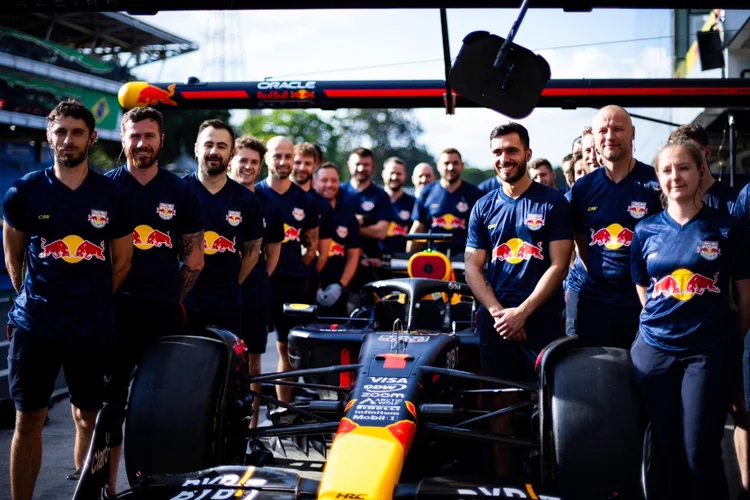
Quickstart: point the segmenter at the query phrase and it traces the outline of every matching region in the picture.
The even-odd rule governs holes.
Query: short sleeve
[[[204,225],[201,207],[196,196],[186,187],[183,193],[182,204],[180,211],[177,215],[180,219],[180,230],[181,234],[192,234],[200,232],[204,229]]]
[[[544,223],[550,228],[549,241],[566,240],[573,240],[573,235],[572,216],[570,206],[566,199],[561,195],[554,203],[548,215],[548,220]]]
[[[730,229],[730,242],[732,263],[731,261],[732,276],[735,281],[750,279],[750,259],[747,259],[747,252],[750,247],[750,229],[744,224],[737,224]]]
[[[8,190],[5,195],[3,205],[3,218],[11,226],[19,231],[28,232],[30,229],[29,217],[25,210],[20,189],[20,185],[17,180]]]
[[[472,210],[470,217],[468,229],[467,242],[466,246],[471,248],[489,251],[491,250],[491,246],[488,229],[484,223],[483,216],[483,209],[486,203],[477,203]]]
[[[265,215],[268,218],[265,220],[266,226],[264,236],[264,243],[281,243],[284,239],[284,231],[281,211],[272,201],[268,200],[268,208]]]
[[[360,229],[359,224],[356,218],[352,217],[349,222],[347,238],[344,246],[348,249],[354,249],[361,248],[360,235]]]
[[[643,245],[640,240],[642,236],[640,231],[636,230],[633,236],[630,247],[631,257],[631,277],[633,282],[637,285],[647,287],[650,285],[650,280],[645,259],[643,253]]]
[[[741,191],[732,210],[733,217],[745,225],[749,225],[747,204],[749,192],[750,184],[748,184]]]
[[[419,222],[423,224],[428,224],[428,211],[426,205],[426,200],[428,191],[423,190],[416,201],[412,211],[412,220]]]
[[[127,200],[125,196],[117,189],[113,189],[112,197],[115,206],[114,217],[110,217],[110,240],[118,239],[126,236],[132,233],[136,225],[132,215],[134,212],[130,207],[131,201]],[[114,188],[114,182],[107,179],[112,185]]]
[[[253,241],[262,238],[264,233],[262,212],[258,199],[254,196],[243,197],[242,210],[242,242]]]

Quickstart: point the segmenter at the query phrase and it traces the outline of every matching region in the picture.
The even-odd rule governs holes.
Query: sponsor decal
[[[542,252],[543,250],[542,243],[538,242],[536,246],[530,243],[524,241],[518,238],[511,238],[510,240],[495,247],[492,253],[492,261],[504,261],[512,264],[516,264],[528,261],[533,258],[540,260],[544,259]]]
[[[397,340],[401,340],[408,343],[421,343],[429,341],[429,336],[423,335],[416,336],[404,335],[395,335],[392,334],[388,335],[380,335],[378,338],[379,341],[388,342],[396,342]]]
[[[348,235],[348,228],[345,226],[338,226],[336,230],[336,234],[341,238],[346,238]]]
[[[292,215],[296,221],[302,221],[305,217],[305,213],[303,209],[298,208],[294,207],[292,213]]]
[[[398,215],[403,220],[407,220],[410,218],[411,214],[408,210],[401,210]]]
[[[460,201],[462,202],[457,203],[456,207],[459,212],[464,212],[468,211],[469,207],[467,203],[464,201]]]
[[[213,231],[206,231],[204,234],[203,248],[204,254],[209,255],[217,254],[217,252],[222,253],[227,252],[236,253],[235,245],[236,241],[236,236],[231,240]]]
[[[607,226],[598,230],[591,229],[591,239],[590,246],[603,246],[608,249],[615,250],[625,247],[629,247],[632,241],[633,235],[633,231],[620,225],[615,223]]]
[[[94,258],[98,260],[105,261],[105,242],[101,241],[100,246],[94,243],[84,239],[77,235],[69,235],[48,243],[44,237],[40,238],[40,242],[42,250],[38,256],[40,258],[48,258],[61,259],[66,262],[75,264],[83,260],[90,261]]]
[[[241,211],[228,210],[226,217],[226,221],[232,226],[237,227],[242,221]]]
[[[544,224],[544,217],[540,214],[529,214],[526,219],[526,225],[531,231],[536,231],[542,228]]]
[[[671,297],[681,301],[686,301],[691,299],[696,295],[702,295],[706,292],[713,293],[720,293],[720,289],[716,285],[719,273],[714,274],[713,279],[700,274],[696,274],[687,269],[679,269],[659,279],[652,278],[653,284],[652,297],[657,299],[660,295],[664,297]]]
[[[373,202],[369,200],[366,200],[361,203],[361,207],[364,211],[368,212],[372,210],[375,206],[374,202]]]
[[[628,207],[627,210],[632,217],[636,219],[641,219],[646,216],[648,212],[647,207],[647,203],[643,202],[637,202],[633,201]]]

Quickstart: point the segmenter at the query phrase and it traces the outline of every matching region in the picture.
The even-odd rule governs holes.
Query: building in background
[[[717,9],[713,10],[673,10],[675,59],[674,76],[678,78],[750,78],[750,10],[728,10]],[[735,188],[741,187],[750,180],[750,99],[747,108],[729,110],[724,108],[682,109],[678,115],[680,123],[696,123],[706,128],[709,133],[713,153],[712,172],[723,180],[729,181],[731,144],[730,137],[730,117],[734,123],[734,146]]]

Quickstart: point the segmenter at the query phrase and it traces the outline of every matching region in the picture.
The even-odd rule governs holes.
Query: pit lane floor
[[[43,460],[34,495],[34,500],[67,500],[71,499],[77,483],[66,479],[66,475],[74,471],[73,452],[74,430],[68,399],[64,399],[50,409],[49,420],[43,431]],[[287,458],[281,467],[288,470],[294,470],[304,477],[318,478],[322,469],[322,457],[314,451],[310,451],[310,458],[296,451],[288,440],[285,445]],[[723,446],[726,468],[731,494],[731,498],[735,498],[739,490],[740,478],[733,446],[733,430],[728,419]],[[10,500],[9,461],[10,447],[13,431],[6,429],[0,429],[0,500]],[[277,358],[274,334],[269,334],[266,353],[262,359],[262,373],[276,372]],[[118,477],[119,490],[127,487],[124,464],[121,465]],[[261,412],[261,425],[268,425],[267,421],[263,422],[264,410]]]

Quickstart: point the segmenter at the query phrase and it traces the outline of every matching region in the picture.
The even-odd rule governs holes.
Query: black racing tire
[[[587,347],[571,349],[554,364],[549,384],[552,422],[553,458],[556,476],[563,494],[574,495],[573,498],[590,498],[601,495],[605,498],[613,493],[625,498],[637,498],[641,496],[640,479],[643,449],[644,423],[643,412],[629,351],[617,348]]]
[[[228,355],[226,345],[219,340],[205,337],[171,336],[162,338],[153,344],[144,357],[134,380],[127,412],[124,446],[125,460],[128,479],[132,486],[138,482],[136,474],[181,473],[200,470],[217,465],[221,450],[222,400],[227,374]]]

